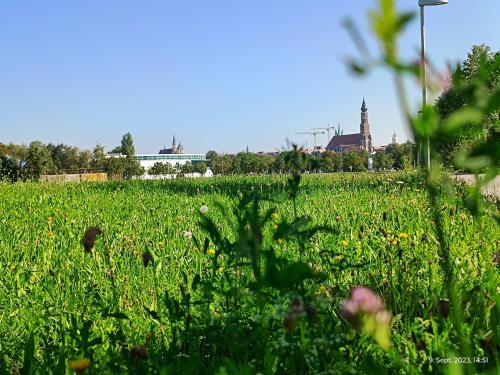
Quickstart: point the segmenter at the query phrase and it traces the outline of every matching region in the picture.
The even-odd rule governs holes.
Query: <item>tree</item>
[[[365,171],[367,170],[366,165],[364,162],[363,155],[360,153],[353,151],[349,151],[351,152],[347,152],[343,153],[342,157],[343,161],[343,170],[346,172],[352,171],[353,172],[360,172]]]
[[[109,178],[114,179],[118,179],[123,178],[125,171],[126,162],[125,158],[119,157],[111,157],[105,160],[105,168],[107,172]]]
[[[105,169],[106,165],[106,156],[104,147],[101,144],[97,144],[94,149],[92,153],[91,167],[95,170],[101,170]]]
[[[109,153],[112,154],[121,154],[122,152],[122,146],[116,146],[116,147],[112,149]]]
[[[272,172],[274,173],[278,173],[280,174],[285,172],[286,171],[285,154],[284,152],[280,152],[274,159],[270,167]]]
[[[16,182],[21,176],[21,168],[18,160],[15,159],[10,156],[2,155],[0,157],[0,181],[4,181],[4,180],[12,182]]]
[[[34,141],[30,143],[27,154],[25,168],[25,174],[28,179],[38,180],[42,174],[46,173],[46,172],[52,165],[52,160],[49,153],[47,149],[43,143],[39,141]]]
[[[392,168],[399,170],[408,169],[413,167],[413,163],[415,151],[414,150],[415,146],[412,142],[408,141],[403,144],[391,144],[387,146],[385,152],[389,158],[393,160]]]
[[[134,177],[141,176],[145,173],[145,169],[141,166],[140,165],[139,161],[137,160],[132,156],[128,156],[124,159],[125,161],[125,167],[123,175],[124,178],[129,179],[133,178]]]
[[[130,133],[127,133],[122,136],[121,145],[119,148],[115,148],[111,153],[120,153],[126,156],[125,158],[119,158],[124,160],[121,163],[113,162],[108,163],[108,166],[112,166],[113,168],[118,167],[120,163],[124,164],[116,170],[118,170],[123,178],[130,179],[134,177],[143,175],[145,173],[145,169],[141,167],[139,161],[135,157],[135,149],[132,136]]]
[[[121,142],[121,153],[124,155],[131,156],[135,155],[135,149],[132,136],[130,133],[127,133],[123,135]]]
[[[78,157],[78,168],[81,169],[90,169],[92,164],[92,159],[93,155],[91,151],[87,150],[83,150],[79,152]]]
[[[474,106],[478,100],[485,102],[492,94],[500,81],[500,51],[492,53],[490,47],[483,45],[473,46],[467,57],[457,68],[453,74],[453,84],[451,88],[443,93],[436,99],[435,106],[441,118],[446,119],[452,114],[467,106]],[[487,116],[481,126],[466,126],[452,136],[448,136],[437,146],[437,150],[445,166],[451,166],[454,157],[460,149],[470,150],[480,141],[493,136],[494,130],[500,120],[500,114],[497,110]]]
[[[167,175],[175,173],[175,171],[171,164],[169,163],[156,162],[148,171],[148,174],[157,176],[162,175]]]
[[[203,175],[206,173],[208,168],[205,162],[198,162],[193,165],[194,169],[194,171]]]
[[[373,166],[375,170],[377,170],[381,171],[386,170],[392,168],[394,161],[387,153],[383,152],[378,152],[374,155],[373,160]]]

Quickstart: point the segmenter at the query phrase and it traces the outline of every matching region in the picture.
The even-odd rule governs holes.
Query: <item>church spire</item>
[[[363,99],[361,110],[363,112],[367,112],[368,110],[366,104],[364,96]]]

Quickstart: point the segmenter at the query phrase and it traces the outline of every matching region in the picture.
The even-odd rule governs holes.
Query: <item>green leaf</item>
[[[438,127],[439,117],[435,110],[432,106],[427,106],[417,118],[412,119],[412,126],[415,133],[418,137],[424,138],[428,136],[432,136],[435,132]]]
[[[127,320],[131,319],[125,314],[120,312],[115,312],[117,313],[111,313],[105,316],[106,317],[111,317],[117,319],[122,319]]]
[[[416,14],[413,12],[404,12],[399,15],[397,21],[397,31],[399,32],[404,31],[404,30],[409,23],[415,18]]]
[[[30,334],[30,336],[28,340],[25,345],[24,352],[23,366],[22,373],[24,375],[28,375],[32,374],[34,368],[35,360],[34,353],[35,355],[35,338],[33,334]]]
[[[496,111],[500,111],[500,87],[498,87],[494,93],[491,96],[488,103],[486,108],[485,113],[490,113]]]
[[[147,306],[143,305],[144,308],[153,319],[159,322],[161,322],[161,320],[159,314],[155,311],[151,309],[150,310]]]
[[[368,70],[368,66],[367,65],[351,59],[347,63],[352,73],[353,73],[360,76],[366,74]]]
[[[470,108],[465,108],[461,110],[453,113],[452,113],[444,123],[441,129],[441,132],[446,135],[452,135],[458,132],[462,128],[467,125],[480,125],[483,118],[482,112],[476,109]]]

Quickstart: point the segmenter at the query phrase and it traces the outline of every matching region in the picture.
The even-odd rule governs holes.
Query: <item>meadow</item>
[[[267,374],[500,373],[498,350],[500,330],[498,284],[499,206],[486,201],[479,216],[473,217],[462,203],[463,188],[456,188],[455,195],[441,192],[435,206],[431,208],[423,179],[417,172],[305,175],[295,191],[287,176],[225,177],[204,180],[142,181],[122,181],[74,184],[0,183],[0,374],[141,373],[170,374]],[[449,302],[432,209],[441,213],[442,225],[450,254],[453,284],[458,292],[459,304]]]

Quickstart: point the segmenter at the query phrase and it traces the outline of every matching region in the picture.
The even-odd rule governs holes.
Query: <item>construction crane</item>
[[[328,126],[326,127],[313,128],[310,130],[326,130],[327,132],[328,139],[327,141],[327,145],[331,138],[330,135],[330,130],[335,129],[335,127],[330,124],[325,124]]]
[[[317,145],[317,135],[319,134],[323,134],[326,132],[324,131],[312,131],[310,132],[297,132],[294,134],[304,134],[313,135],[314,139],[314,145],[313,152],[316,151]]]

